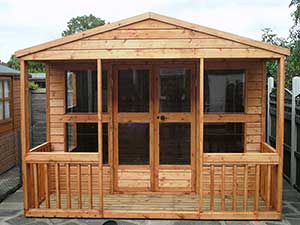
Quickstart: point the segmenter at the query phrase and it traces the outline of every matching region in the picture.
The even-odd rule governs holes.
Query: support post
[[[268,84],[267,101],[267,143],[270,143],[270,137],[269,139],[271,132],[271,124],[270,107],[270,95],[274,87],[274,79],[273,77],[269,77],[268,80]]]
[[[21,105],[20,103],[21,109],[21,138],[22,160],[22,174],[23,182],[24,204],[24,212],[26,216],[26,213],[29,208],[28,187],[27,166],[25,160],[26,155],[29,151],[30,146],[29,139],[29,123],[28,102],[28,83],[27,66],[27,62],[23,60],[20,60],[20,95]]]
[[[297,137],[296,120],[295,122],[296,114],[296,101],[295,103],[296,98],[300,93],[300,77],[294,77],[292,80],[292,102],[291,121],[291,178],[290,180],[292,185],[295,185],[296,181],[296,161],[295,154],[297,146]]]
[[[285,62],[284,57],[281,57],[278,62],[277,88],[277,107],[276,111],[277,115],[276,122],[276,146],[277,154],[278,152],[280,158],[278,167],[277,180],[277,210],[281,215],[282,203],[282,198],[283,176],[283,160],[284,138],[284,110],[285,78]]]
[[[50,143],[50,66],[47,62],[46,67],[46,141]]]
[[[98,105],[98,150],[99,160],[98,164],[99,168],[99,208],[100,214],[103,218],[103,208],[104,210],[103,203],[103,158],[102,141],[103,143],[102,136],[102,64],[101,59],[97,59],[97,83],[98,91],[97,89]]]
[[[197,174],[198,180],[197,178],[198,183],[197,187],[200,189],[198,190],[199,196],[199,215],[203,210],[203,159],[203,130],[204,110],[204,58],[201,58],[199,62],[200,64],[199,71],[198,88],[199,104],[198,108],[199,112],[197,114],[198,120],[196,121],[199,121],[198,128],[198,155],[197,153],[198,158],[196,163],[197,167]]]

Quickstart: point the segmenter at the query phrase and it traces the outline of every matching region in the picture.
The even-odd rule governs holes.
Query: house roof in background
[[[5,65],[1,64],[0,65],[0,76],[3,75],[11,75],[16,76],[20,74],[21,73],[17,70],[11,68]]]

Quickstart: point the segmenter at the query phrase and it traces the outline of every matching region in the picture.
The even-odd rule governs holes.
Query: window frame
[[[0,123],[6,123],[12,121],[12,116],[13,118],[12,111],[12,98],[13,100],[12,91],[12,81],[11,77],[7,77],[9,76],[5,77],[0,77],[0,82],[1,80],[0,87],[1,89],[2,87],[2,96],[0,96],[0,102],[2,102],[2,106],[3,118],[0,118]],[[9,118],[5,118],[5,102],[9,102]],[[4,85],[5,81],[8,81],[9,85],[9,93],[8,97],[5,97],[5,87]]]
[[[215,120],[212,118],[218,118],[222,116],[226,117],[227,116],[231,117],[233,115],[238,117],[239,116],[243,116],[243,117],[247,116],[248,108],[247,109],[248,103],[248,93],[247,95],[248,89],[248,69],[244,67],[243,68],[237,67],[230,69],[229,69],[225,67],[220,67],[222,68],[213,68],[205,69],[204,67],[204,75],[203,79],[205,80],[205,77],[209,71],[220,71],[220,72],[224,71],[228,72],[233,71],[243,71],[244,75],[244,106],[244,111],[242,112],[206,112],[204,111],[204,117],[208,120],[204,119],[204,124],[207,123],[242,123],[244,128],[243,129],[243,150],[240,154],[246,153],[246,125],[246,121],[241,121],[241,119],[230,119],[230,121]],[[203,146],[203,154],[232,154],[234,153],[226,152],[210,153],[205,151],[205,146]],[[204,100],[203,104],[205,104],[205,89],[203,99]],[[205,106],[205,105],[203,105],[203,110],[204,110]],[[205,81],[204,82],[204,90],[205,88]]]

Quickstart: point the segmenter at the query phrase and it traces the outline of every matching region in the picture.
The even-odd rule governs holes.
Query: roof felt
[[[19,75],[20,73],[19,71],[8,67],[2,64],[0,64],[0,76],[3,75]]]

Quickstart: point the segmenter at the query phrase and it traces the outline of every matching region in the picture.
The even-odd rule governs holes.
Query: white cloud
[[[281,36],[287,36],[289,28],[293,24],[290,15],[291,11],[288,7],[290,0],[217,0],[213,1],[207,0],[131,0],[124,1],[108,0],[103,1],[91,0],[54,0],[48,1],[28,0],[24,1],[20,0],[0,0],[0,59],[6,61],[17,50],[47,41],[60,37],[61,33],[65,28],[68,20],[72,17],[91,13],[104,19],[111,22],[133,16],[148,11],[152,11],[207,26],[253,38],[260,39],[262,28],[269,27]]]

